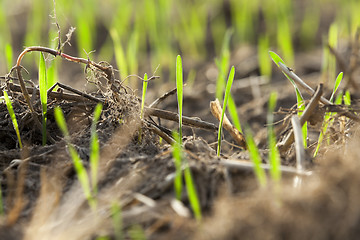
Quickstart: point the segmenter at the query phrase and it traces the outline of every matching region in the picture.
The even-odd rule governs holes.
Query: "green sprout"
[[[232,67],[229,74],[227,82],[226,87],[225,93],[223,106],[222,113],[220,120],[218,134],[218,140],[217,151],[217,155],[220,156],[221,148],[221,147],[222,127],[225,114],[225,112],[230,94],[230,92],[234,78],[235,72],[235,68],[233,65]]]
[[[91,169],[92,190],[94,196],[98,195],[97,194],[97,185],[98,177],[97,179],[99,163],[100,149],[98,137],[98,135],[96,131],[96,126],[98,122],[101,115],[102,110],[102,106],[103,107],[101,103],[98,103],[94,111],[94,115],[91,127],[90,149],[90,160],[89,158]]]
[[[96,201],[93,196],[92,193],[88,176],[87,172],[81,160],[79,155],[72,144],[71,145],[70,136],[63,113],[60,107],[56,107],[54,110],[54,114],[56,122],[63,134],[68,147],[69,152],[71,157],[73,161],[74,167],[79,181],[82,187],[85,196],[90,206],[93,210],[96,208]]]
[[[254,141],[253,136],[249,127],[245,128],[246,137],[247,149],[248,149],[250,154],[250,158],[254,165],[254,172],[257,180],[260,186],[261,187],[265,187],[267,184],[267,179],[265,171],[262,167],[261,164],[262,164],[262,160],[260,155],[259,150]]]
[[[46,66],[45,61],[43,53],[40,53],[39,68],[39,73],[38,75],[39,81],[40,97],[42,109],[42,146],[46,145],[47,138],[46,134],[47,130],[46,131],[47,111],[47,85]]]
[[[16,118],[15,113],[12,106],[11,101],[6,91],[4,89],[3,93],[5,100],[7,108],[13,124],[14,129],[15,129],[19,144],[21,150],[23,146],[20,135],[20,133],[18,125]]]
[[[337,113],[333,113],[327,112],[324,117],[324,119],[321,131],[319,135],[318,141],[313,157],[316,157],[320,148],[320,146],[324,138],[324,136],[327,130],[329,123],[331,117]],[[336,78],[334,88],[329,101],[332,102],[333,102],[334,96],[339,87],[341,82],[343,78],[343,72],[340,72]]]
[[[146,73],[144,74],[143,85],[142,92],[141,107],[141,119],[143,119],[144,115],[145,98],[146,93],[148,84],[148,77]]]
[[[181,140],[182,138],[182,121],[183,103],[183,72],[181,56],[179,55],[177,56],[176,65],[176,77],[177,95],[178,105],[179,123],[179,136]]]
[[[301,116],[305,108],[305,104],[304,99],[301,93],[293,79],[291,79],[288,75],[284,73],[284,74],[293,86],[294,87],[297,99],[297,105],[299,118]],[[275,53],[276,52],[269,51],[270,56],[275,64],[280,68],[279,63],[281,63],[285,64],[285,62],[281,59],[282,58]],[[306,149],[307,145],[307,123],[305,123],[302,128],[303,135],[304,141],[304,146]]]

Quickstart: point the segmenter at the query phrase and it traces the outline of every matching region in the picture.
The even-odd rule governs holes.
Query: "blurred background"
[[[145,74],[161,76],[159,83],[174,82],[176,56],[181,53],[185,70],[185,78],[189,83],[206,78],[215,82],[222,72],[227,74],[230,65],[236,65],[238,79],[253,74],[270,78],[272,73],[272,64],[267,51],[272,50],[281,55],[287,64],[296,68],[296,53],[308,53],[323,60],[321,68],[326,71],[328,61],[324,47],[329,41],[331,35],[336,36],[331,44],[336,48],[341,39],[350,39],[355,35],[356,29],[360,22],[360,1],[354,0],[240,0],[184,0],[180,1],[168,0],[71,0],[0,0],[0,75],[5,75],[14,64],[17,56],[25,47],[37,45],[56,48],[58,31],[55,22],[59,24],[61,31],[61,39],[63,43],[71,26],[76,28],[69,45],[64,46],[63,51],[76,56],[89,57],[95,61],[107,61],[120,71],[118,78],[122,79],[133,74],[141,76]],[[83,72],[83,67],[75,66],[59,60],[55,61],[48,57],[47,61],[49,70],[48,77],[76,85]],[[35,79],[37,75],[38,53],[25,57],[23,64],[31,74],[29,78]],[[141,81],[129,79],[129,84],[134,87],[140,87]],[[214,66],[212,71],[202,68],[207,64]]]

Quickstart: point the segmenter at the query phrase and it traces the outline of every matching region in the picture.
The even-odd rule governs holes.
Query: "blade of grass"
[[[142,92],[141,107],[141,119],[143,119],[144,115],[145,98],[145,97],[147,89],[148,81],[148,77],[146,73],[144,74],[143,85]]]
[[[199,201],[199,200],[193,179],[191,173],[190,167],[189,167],[188,163],[187,163],[184,170],[184,175],[186,187],[189,199],[190,204],[194,213],[195,219],[198,221],[200,221],[202,217],[200,204]]]
[[[183,103],[183,72],[181,56],[179,55],[177,56],[176,65],[176,77],[177,95],[178,106],[179,122],[179,131],[180,143],[181,145],[182,137],[182,121]]]
[[[262,161],[258,148],[255,143],[253,137],[253,136],[249,127],[245,128],[246,135],[247,149],[248,149],[250,154],[250,158],[252,161],[254,165],[254,172],[260,186],[261,187],[265,187],[267,184],[267,180],[265,170],[261,167]]]
[[[14,129],[15,129],[19,144],[20,150],[23,147],[20,135],[20,131],[19,130],[18,125],[14,111],[12,106],[11,101],[6,91],[4,90],[3,92],[7,108],[13,124]]]
[[[58,126],[63,134],[68,147],[69,152],[72,159],[77,176],[79,181],[81,185],[85,196],[90,206],[93,210],[96,208],[96,204],[95,200],[92,195],[88,176],[87,172],[80,158],[80,157],[73,146],[70,141],[70,137],[64,116],[62,111],[60,107],[56,107],[54,110],[54,115]]]
[[[172,147],[173,148],[173,152],[172,152],[174,160],[175,167],[175,171],[174,186],[176,198],[177,200],[181,200],[182,190],[183,186],[182,185],[182,156],[181,145],[180,143],[181,139],[178,133],[177,132],[173,132],[173,137],[175,141]]]
[[[102,106],[103,107],[101,103],[98,103],[94,111],[94,115],[91,127],[90,149],[90,158],[89,158],[91,169],[91,174],[92,188],[93,196],[97,196],[97,185],[98,177],[97,179],[98,173],[99,162],[100,150],[98,136],[96,129],[97,122],[98,122],[101,115],[102,110]]]
[[[222,113],[219,125],[218,136],[218,142],[217,151],[217,155],[220,156],[221,148],[221,142],[222,130],[222,126],[224,118],[225,112],[227,106],[229,95],[230,97],[230,92],[234,78],[235,74],[235,68],[233,65],[232,67],[229,74],[227,82],[226,87],[225,93],[223,106]]]
[[[333,113],[327,112],[324,117],[323,123],[320,134],[319,135],[318,142],[316,148],[314,152],[313,157],[316,157],[320,148],[322,142],[326,133],[328,126],[329,125],[331,116],[335,115],[337,113]],[[330,101],[332,104],[335,93],[340,85],[342,80],[343,74],[341,71],[336,78],[334,88],[330,98]]]
[[[42,146],[46,145],[47,138],[46,133],[47,109],[47,85],[46,66],[45,61],[43,53],[40,53],[39,66],[39,72],[38,76],[39,80],[40,98],[42,107]]]

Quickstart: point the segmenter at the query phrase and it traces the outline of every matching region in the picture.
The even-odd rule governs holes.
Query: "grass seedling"
[[[12,106],[11,101],[6,91],[3,91],[3,93],[5,100],[7,108],[13,124],[14,129],[15,129],[19,144],[20,150],[23,147],[20,135],[20,131],[19,130],[18,125],[14,111]]]
[[[193,180],[190,168],[187,162],[184,171],[184,175],[187,192],[190,204],[194,213],[195,219],[199,221],[200,221],[202,217],[200,203],[199,204],[199,199],[197,193]]]
[[[293,79],[291,79],[288,75],[284,73],[284,74],[293,86],[294,87],[297,99],[297,105],[299,118],[302,115],[303,111],[305,108],[305,104],[304,99],[299,89]],[[269,51],[270,56],[275,64],[279,67],[279,63],[282,63],[286,65],[284,61],[282,60],[280,56],[278,56],[275,52]],[[303,135],[304,139],[304,146],[306,149],[307,145],[307,123],[305,123],[302,128]]]
[[[345,93],[344,97],[343,95],[344,103],[344,104],[350,106],[351,104],[351,96],[349,91],[348,89]]]
[[[268,106],[267,120],[268,128],[269,153],[269,160],[271,168],[270,169],[270,174],[273,181],[278,182],[280,181],[281,177],[281,170],[280,172],[281,161],[278,149],[276,145],[276,141],[277,142],[273,126],[274,119],[273,117],[273,113],[275,109],[277,100],[277,96],[276,92],[272,92],[269,99]]]
[[[42,146],[46,145],[47,138],[46,134],[47,130],[46,130],[47,110],[47,83],[46,70],[46,66],[44,57],[43,53],[40,53],[39,66],[39,71],[38,75],[39,81],[40,97],[42,109]]]
[[[11,69],[12,68],[13,60],[13,50],[11,44],[7,43],[5,46],[5,51],[6,61],[8,69]]]
[[[226,87],[223,106],[222,113],[220,120],[218,132],[218,140],[217,151],[217,155],[220,156],[221,148],[222,127],[222,126],[226,108],[227,107],[228,99],[230,95],[230,92],[234,78],[235,72],[235,68],[233,65],[232,67],[229,74],[227,82]]]
[[[175,168],[175,174],[174,183],[175,195],[177,200],[181,200],[182,190],[183,186],[182,179],[182,157],[181,144],[180,142],[181,140],[178,133],[174,132],[173,133],[173,137],[175,140],[175,141],[172,147],[173,147],[173,152],[172,152],[174,160]]]
[[[250,158],[252,161],[254,165],[254,172],[260,186],[261,187],[265,187],[267,184],[267,179],[266,175],[265,170],[261,167],[262,161],[258,148],[255,143],[250,129],[247,127],[246,129],[245,127],[246,136],[247,150],[248,148],[250,154]]]
[[[103,107],[101,103],[98,103],[94,111],[94,115],[91,127],[90,149],[90,158],[89,158],[91,169],[91,174],[92,190],[93,196],[97,196],[97,184],[98,178],[97,180],[99,162],[100,150],[98,135],[96,131],[96,127],[97,123],[98,122],[101,115],[102,110],[102,106]]]
[[[64,116],[62,111],[60,107],[56,107],[54,110],[54,114],[56,122],[63,134],[68,147],[69,152],[72,159],[77,176],[79,181],[81,185],[85,196],[88,201],[89,205],[94,211],[96,207],[96,202],[91,192],[90,184],[87,172],[80,158],[73,145],[71,144],[70,137]]]
[[[179,135],[181,142],[182,140],[182,121],[183,103],[183,72],[181,56],[179,55],[177,56],[176,65],[176,77],[177,95],[178,106],[179,122]]]
[[[324,117],[324,119],[321,131],[319,135],[318,141],[313,157],[316,157],[320,148],[320,146],[324,138],[324,136],[328,127],[330,118],[336,113],[333,113],[327,112]],[[329,101],[332,102],[335,94],[341,82],[343,77],[343,73],[341,71],[336,78],[334,88]]]
[[[111,29],[110,30],[110,34],[113,41],[115,52],[115,57],[118,69],[121,71],[120,74],[121,79],[125,79],[128,75],[128,67],[124,51],[123,46],[122,46],[120,37],[118,33],[117,29],[113,28]]]
[[[271,67],[271,63],[266,53],[268,51],[269,47],[269,37],[266,35],[262,36],[261,36],[258,41],[258,59],[260,71],[260,74],[263,76],[267,76],[270,80],[272,68]]]
[[[175,142],[173,146],[173,156],[175,160],[176,176],[175,175],[174,185],[177,199],[180,200],[182,192],[182,168],[183,164],[182,141],[182,123],[183,85],[183,74],[182,63],[180,55],[178,54],[176,64],[176,76],[177,94],[179,117],[179,133],[173,133],[174,138]],[[201,220],[201,210],[195,186],[192,178],[190,169],[187,160],[186,162],[184,172],[185,182],[190,204],[193,210],[195,218],[198,220]]]
[[[145,98],[146,93],[148,84],[148,77],[146,73],[145,72],[143,82],[142,93],[141,108],[141,119],[143,119],[144,115]]]

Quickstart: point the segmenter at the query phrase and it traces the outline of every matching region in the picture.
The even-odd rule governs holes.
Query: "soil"
[[[0,103],[0,156],[1,186],[5,214],[0,219],[0,239],[95,239],[101,236],[118,239],[117,226],[121,228],[120,234],[126,239],[143,232],[149,239],[358,239],[360,234],[360,201],[359,148],[359,131],[355,120],[343,116],[350,112],[348,107],[336,115],[330,129],[333,133],[316,158],[312,156],[326,106],[320,104],[312,116],[320,116],[314,125],[310,125],[309,148],[306,153],[306,169],[296,172],[296,154],[294,145],[281,154],[282,172],[282,182],[277,184],[268,178],[268,187],[260,188],[254,175],[248,151],[239,146],[229,133],[225,131],[221,156],[216,155],[217,131],[211,128],[219,123],[211,113],[209,105],[214,100],[213,63],[205,63],[199,66],[196,84],[185,87],[184,100],[184,114],[197,122],[191,126],[185,126],[183,140],[184,158],[188,161],[197,191],[203,216],[202,222],[196,221],[191,211],[186,189],[182,191],[181,201],[175,199],[174,186],[175,168],[171,144],[171,130],[177,129],[177,122],[168,120],[150,108],[146,112],[144,120],[140,118],[140,100],[135,91],[117,81],[113,81],[94,66],[89,65],[95,77],[97,90],[89,93],[76,93],[60,87],[56,94],[49,94],[47,128],[49,137],[46,146],[41,146],[42,132],[36,126],[36,118],[41,121],[41,106],[38,95],[30,94],[36,117],[32,115],[23,93],[17,85],[18,81],[7,81],[5,88],[11,97],[24,146],[21,150],[5,103]],[[233,90],[241,123],[247,123],[254,133],[264,164],[268,163],[266,115],[269,95],[272,91],[278,92],[275,120],[280,122],[275,125],[277,137],[280,143],[291,129],[290,116],[297,114],[293,107],[296,103],[294,90],[280,71],[274,69],[272,82],[253,84],[259,71],[257,63],[247,63],[248,55],[256,55],[255,48],[248,46],[235,51],[231,61],[238,64],[236,75],[243,79],[234,81]],[[73,162],[69,154],[69,146],[58,127],[54,117],[54,108],[60,106],[65,115],[71,138],[71,142],[90,174],[89,150],[93,112],[97,102],[103,102],[103,111],[96,127],[100,145],[97,203],[95,210],[90,207],[77,178]],[[313,50],[310,54],[296,55],[296,73],[315,89],[320,81],[321,50]],[[167,111],[174,115],[177,111],[176,96],[170,95],[155,108]],[[156,99],[175,86],[164,84],[162,93],[150,88],[149,95]],[[114,226],[114,210],[116,206],[121,207],[121,224]],[[353,97],[352,114],[357,108],[357,96],[355,91]],[[200,127],[199,119],[208,124],[206,129]],[[329,97],[329,87],[325,85],[324,96]],[[28,91],[36,92],[29,84]],[[304,94],[308,101],[313,96]],[[161,133],[168,137],[160,139]],[[343,54],[345,60],[349,55]]]

